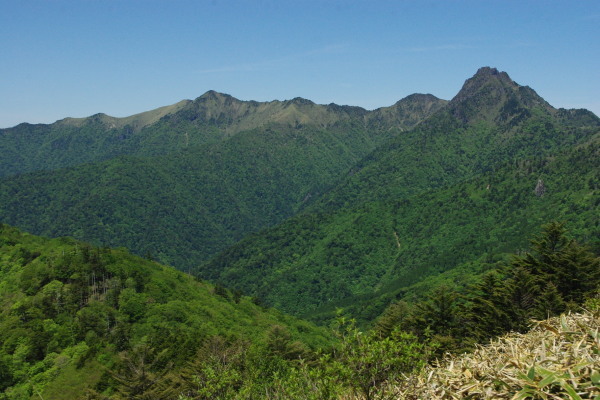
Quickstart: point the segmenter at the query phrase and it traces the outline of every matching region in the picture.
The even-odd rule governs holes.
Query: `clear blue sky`
[[[413,92],[430,93],[447,100],[453,97],[466,79],[482,66],[492,66],[506,72],[520,84],[530,86],[555,107],[588,108],[600,116],[600,0],[554,1],[503,0],[455,1],[302,0],[192,1],[47,0],[41,1],[0,0],[0,128],[23,122],[48,123],[68,116],[81,117],[100,112],[122,117],[186,99],[194,99],[212,88],[243,100],[283,100],[299,96],[324,104],[332,102],[374,108],[390,105]]]

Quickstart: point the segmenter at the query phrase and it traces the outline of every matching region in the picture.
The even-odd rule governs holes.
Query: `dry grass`
[[[396,398],[407,399],[600,399],[600,314],[596,313],[571,314],[535,323],[535,327],[528,334],[510,334],[488,345],[479,347],[472,353],[444,360],[437,366],[428,367],[420,375],[410,377],[396,389]]]

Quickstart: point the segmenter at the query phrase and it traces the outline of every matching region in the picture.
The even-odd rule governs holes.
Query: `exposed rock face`
[[[545,191],[545,187],[544,183],[542,179],[538,179],[534,192],[535,192],[536,196],[541,197],[544,195]]]

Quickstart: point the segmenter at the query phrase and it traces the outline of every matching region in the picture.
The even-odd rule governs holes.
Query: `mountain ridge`
[[[522,86],[513,81],[506,72],[500,72],[495,68],[483,67],[478,70],[474,76],[466,80],[459,92],[449,103],[450,112],[457,118],[465,123],[469,122],[472,108],[479,109],[483,106],[491,107],[495,105],[503,104],[503,108],[499,112],[496,122],[509,123],[511,119],[529,116],[527,108],[537,107],[549,113],[554,113],[555,109],[551,106],[532,89],[527,86]],[[476,104],[471,104],[474,100]]]
[[[29,172],[0,179],[0,215],[3,220],[35,233],[53,236],[71,235],[94,243],[116,246],[125,245],[140,255],[151,253],[164,263],[188,268],[238,240],[245,234],[282,221],[316,199],[361,158],[389,137],[401,132],[403,127],[367,129],[366,110],[334,105],[322,106],[303,100],[269,103],[245,102],[210,91],[176,112],[163,117],[155,127],[147,127],[142,133],[163,127],[149,145],[165,151],[165,134],[176,140],[169,151],[126,154],[118,153],[92,163],[81,163],[62,169]],[[404,124],[415,124],[441,101],[432,96],[421,99],[407,99],[398,103],[412,105]],[[136,145],[137,133],[113,142],[121,148]],[[271,119],[240,119],[249,130],[239,130],[240,116],[261,114]],[[396,121],[402,120],[402,109],[388,110]],[[308,124],[303,118],[324,116],[329,117]],[[55,146],[55,153],[64,154],[60,146]],[[164,233],[157,233],[159,225]]]
[[[151,110],[124,117],[114,117],[101,112],[88,117],[77,118],[69,117],[57,121],[54,123],[79,127],[88,122],[93,121],[103,123],[107,125],[107,129],[122,128],[127,125],[131,125],[134,130],[138,131],[149,125],[154,124],[163,117],[167,115],[175,112],[185,107],[192,100],[182,100],[171,105],[164,106]]]
[[[600,119],[584,112],[555,110],[531,90],[516,84],[507,74],[485,67],[465,83],[458,96],[410,130],[393,137],[364,158],[332,189],[292,220],[258,234],[220,254],[200,267],[199,273],[214,280],[266,298],[268,302],[291,312],[309,313],[316,304],[324,305],[333,298],[363,294],[394,281],[398,291],[403,285],[416,282],[427,274],[438,274],[455,265],[448,254],[435,252],[435,247],[444,248],[440,243],[426,251],[413,241],[415,235],[425,242],[451,234],[453,227],[444,225],[444,215],[435,215],[434,211],[445,208],[444,197],[460,205],[465,192],[474,192],[473,199],[492,196],[495,182],[479,183],[476,191],[466,183],[516,165],[543,165],[553,158],[572,151],[577,155],[583,148],[596,146],[600,127]],[[576,195],[564,194],[567,207],[557,203],[545,214],[532,205],[531,212],[551,218],[575,218],[569,207],[589,210],[598,195],[592,172],[595,165],[591,159],[581,161],[581,171],[572,171],[563,162],[553,174],[570,174],[568,180],[575,182],[587,175],[592,183],[580,182],[580,191],[588,196],[580,205]],[[531,221],[512,220],[521,212],[515,204],[526,204],[526,192],[535,198],[533,190],[538,177],[528,192],[522,187],[518,195],[503,188],[506,203],[518,209],[505,210],[498,198],[486,205],[492,213],[504,213],[505,219],[514,223],[512,228],[497,220],[514,247],[518,237],[526,238],[532,231]],[[480,264],[489,244],[474,233],[465,232],[464,243],[456,243],[457,248],[470,249],[461,262]],[[485,226],[487,230],[495,229],[483,215],[479,223],[477,214],[468,201],[461,210],[448,210],[458,224],[467,223],[456,216],[469,212],[469,227]],[[419,211],[420,203],[429,204],[436,195],[440,197],[430,210]],[[506,172],[498,173],[508,182],[517,178]],[[565,191],[566,184],[555,183],[556,190]],[[419,263],[429,253],[437,255]],[[403,255],[417,264],[397,258]],[[432,231],[417,236],[416,230]],[[595,150],[586,150],[587,157],[591,157]]]
[[[153,156],[172,153],[189,147],[214,143],[225,140],[238,133],[255,129],[300,129],[306,125],[318,129],[340,129],[345,124],[349,130],[352,126],[365,128],[365,119],[382,111],[368,111],[358,106],[319,105],[309,100],[297,98],[291,100],[263,102],[239,100],[232,96],[214,91],[208,91],[194,100],[183,100],[172,105],[122,118],[99,114],[83,118],[66,118],[51,124],[20,124],[12,128],[0,129],[0,147],[4,150],[0,156],[0,176],[5,176],[40,170],[49,170],[105,160],[124,155]],[[433,97],[422,107],[415,106],[405,111],[397,107],[386,112],[392,119],[387,124],[369,125],[370,130],[379,129],[383,131],[380,141],[397,132],[388,125],[398,126],[402,130],[408,129],[431,113],[435,105],[444,101]],[[378,116],[379,120],[389,118]]]

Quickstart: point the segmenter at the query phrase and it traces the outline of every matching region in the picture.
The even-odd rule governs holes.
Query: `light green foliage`
[[[265,346],[249,346],[241,341],[229,343],[220,338],[213,338],[205,343],[177,383],[170,386],[179,386],[179,400],[214,399],[300,399],[323,400],[344,398],[350,395],[354,398],[375,399],[391,398],[392,387],[407,375],[425,365],[428,355],[425,345],[418,342],[415,336],[395,330],[389,337],[381,337],[373,332],[363,333],[356,328],[353,322],[340,318],[338,328],[339,344],[332,353],[311,353],[306,351],[290,353],[296,346],[280,327],[275,326],[268,332]]]
[[[26,234],[8,226],[0,225],[0,305],[0,371],[2,389],[5,393],[0,399],[28,399],[38,393],[45,398],[74,399],[87,390],[95,396],[114,395],[117,388],[124,398],[158,398],[155,393],[166,393],[163,383],[168,381],[167,372],[180,369],[193,358],[202,343],[216,336],[243,338],[251,345],[268,342],[265,333],[275,325],[290,344],[289,353],[326,345],[330,340],[329,335],[305,322],[296,320],[273,310],[265,310],[253,304],[249,298],[240,296],[237,300],[213,294],[214,288],[176,270],[131,255],[125,251],[94,247],[69,239],[44,239]],[[73,389],[61,394],[59,384],[66,384]],[[287,348],[278,341],[280,350]]]
[[[428,356],[426,348],[414,335],[397,330],[393,330],[389,336],[380,337],[375,330],[364,334],[356,328],[354,321],[339,317],[338,322],[338,332],[341,342],[333,364],[333,370],[345,386],[352,388],[354,395],[358,395],[367,400],[392,398],[393,394],[388,392],[391,386],[402,380],[404,376],[418,370],[425,365]]]
[[[1,131],[0,218],[51,236],[68,234],[102,244],[128,246],[146,259],[135,257],[122,250],[94,247],[69,239],[44,240],[0,224],[0,400],[42,398],[65,399],[278,399],[395,398],[408,375],[420,369],[428,357],[463,351],[508,330],[526,331],[532,319],[574,308],[585,299],[594,307],[599,277],[599,119],[587,111],[553,109],[531,89],[514,84],[505,73],[483,67],[449,104],[423,94],[372,112],[352,107],[320,106],[303,99],[267,103],[243,102],[211,91],[195,101],[121,120],[102,115],[45,126],[24,125]],[[257,304],[268,304],[327,324],[340,304],[365,327],[393,303],[370,331],[362,332],[353,320],[339,319],[337,342],[326,331]],[[529,385],[519,389],[561,390],[571,396],[576,388],[563,376],[537,368],[522,377]],[[201,276],[219,283],[215,287],[157,263],[153,259],[188,268],[258,230],[291,218],[279,226],[248,237],[199,268]],[[526,252],[526,241],[544,221],[565,220],[577,240],[590,244],[588,249],[564,234],[563,224],[551,223]],[[572,386],[547,384],[555,378]]]

